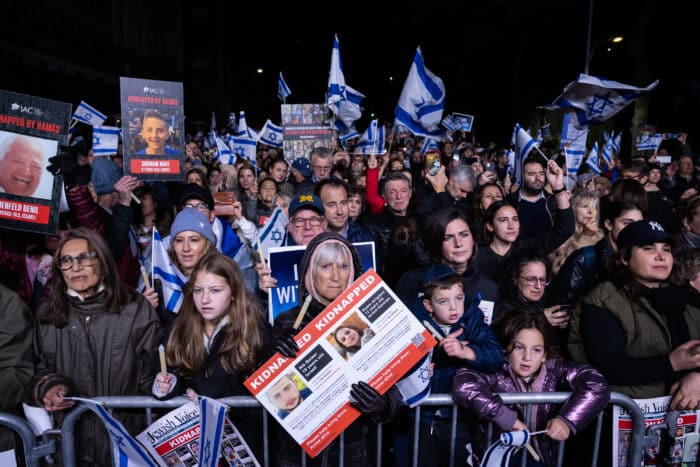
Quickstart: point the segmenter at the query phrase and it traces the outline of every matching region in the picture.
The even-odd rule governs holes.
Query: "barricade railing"
[[[53,436],[60,436],[61,452],[64,466],[77,466],[75,446],[75,423],[89,408],[79,404],[67,414],[61,427],[49,430],[45,433],[42,441],[36,438],[27,422],[21,418],[10,414],[0,413],[0,424],[14,430],[23,442],[22,450],[28,466],[39,466],[39,459],[55,452]],[[153,422],[152,409],[176,409],[189,401],[186,397],[177,397],[163,402],[148,396],[96,397],[108,409],[145,409],[147,426]],[[644,416],[641,410],[631,398],[619,393],[611,393],[610,405],[620,406],[629,412],[633,423],[630,442],[629,466],[640,465],[642,456],[644,439]],[[457,413],[458,408],[449,394],[436,394],[430,396],[415,409],[413,437],[411,446],[413,467],[417,466],[419,443],[419,431],[422,407],[452,407],[451,440],[450,450],[451,454],[450,465],[454,464],[455,440],[458,420]],[[526,405],[525,422],[529,422],[531,409],[536,405],[547,403],[564,403],[572,393],[564,392],[551,392],[547,393],[507,393],[499,394],[505,405]],[[234,396],[219,400],[231,407],[240,408],[260,408],[264,455],[260,461],[267,467],[271,464],[270,455],[271,449],[269,435],[269,421],[267,412],[253,396]],[[603,420],[603,412],[597,418],[591,465],[595,467],[598,461],[600,439]],[[382,425],[378,425],[376,435],[377,444],[376,463],[378,467],[382,466]],[[560,442],[557,458],[557,465],[561,467],[566,442]],[[341,433],[339,453],[339,465],[343,467],[343,436]],[[493,427],[489,425],[488,436],[491,442]],[[302,455],[301,464],[306,466],[306,456]],[[608,458],[601,465],[609,465]]]

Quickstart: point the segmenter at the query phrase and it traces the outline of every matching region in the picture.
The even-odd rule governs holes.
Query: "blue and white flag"
[[[638,151],[647,150],[652,150],[656,151],[664,139],[664,135],[661,133],[649,133],[643,132],[639,137],[636,143],[636,148]]]
[[[259,136],[258,142],[268,145],[273,147],[282,148],[283,144],[283,132],[282,127],[278,126],[274,124],[268,119],[260,131]]]
[[[535,142],[539,145],[540,145],[544,142],[541,128],[539,129],[538,129],[536,133]]]
[[[335,129],[341,134],[346,134],[353,126],[354,122],[361,117],[361,110],[360,103],[365,97],[363,94],[346,84],[344,74],[340,53],[337,33],[334,38],[327,90],[326,101],[329,109],[333,115]]]
[[[254,167],[257,167],[256,157],[257,155],[257,141],[258,137],[257,133],[248,127],[245,116],[245,112],[241,111],[239,115],[239,123],[238,130],[232,141],[232,148],[235,154],[238,156],[248,160]]]
[[[121,128],[108,126],[95,126],[93,129],[93,142],[92,147],[94,156],[107,156],[117,154],[118,150],[119,137]]]
[[[339,134],[338,138],[341,143],[344,143],[351,139],[355,138],[359,138],[359,134],[356,129],[354,125],[353,125],[349,128],[348,128]]]
[[[200,396],[201,431],[200,432],[200,449],[198,466],[202,467],[216,467],[219,459],[227,406],[211,398]]]
[[[548,139],[552,137],[551,124],[549,123],[545,123],[540,129],[541,134],[543,139]]]
[[[184,300],[182,291],[187,279],[170,260],[166,247],[158,231],[154,225],[153,229],[152,252],[152,274],[153,280],[160,279],[162,287],[164,306],[169,312],[174,313],[178,312]]]
[[[430,395],[430,385],[431,381],[430,370],[430,366],[432,358],[433,350],[431,349],[426,356],[411,369],[407,372],[408,373],[395,384],[400,393],[405,404],[412,408],[418,405]]]
[[[353,150],[353,154],[362,154],[367,155],[374,154],[376,155],[386,153],[385,144],[385,133],[384,126],[378,126],[378,119],[373,119],[370,123]]]
[[[109,434],[112,448],[113,465],[117,467],[158,467],[159,465],[142,445],[130,435],[123,425],[116,419],[103,407],[101,403],[86,398],[78,397],[70,397],[69,399],[78,401],[89,408],[93,412],[102,419],[103,423]]]
[[[279,73],[278,84],[277,96],[282,103],[286,103],[286,98],[291,95],[291,91],[284,78],[282,72]]]
[[[581,124],[586,125],[592,122],[598,123],[608,120],[630,104],[643,94],[653,90],[658,84],[658,80],[643,88],[629,85],[584,74],[579,74],[577,80],[569,83],[561,94],[552,104],[542,107],[549,110],[566,109],[574,109]]]
[[[614,137],[613,144],[613,150],[619,155],[621,151],[622,132],[620,132]]]
[[[432,138],[425,138],[422,146],[420,152],[421,155],[424,155],[430,151],[438,151],[440,150],[439,143],[438,141]]]
[[[267,258],[267,254],[270,248],[284,246],[286,245],[287,226],[288,220],[281,208],[277,206],[263,226],[259,228],[258,233],[259,244],[262,248],[263,257]],[[258,243],[256,243],[253,248],[257,251],[258,247]]]
[[[515,144],[514,148],[515,154],[515,162],[514,173],[515,183],[522,184],[522,178],[523,162],[529,153],[536,145],[536,141],[518,124],[515,125]]]
[[[576,183],[578,171],[582,163],[585,153],[585,149],[580,149],[573,147],[565,147],[563,148],[565,156],[567,170],[566,179],[567,190],[572,190]]]
[[[216,152],[214,158],[216,160],[223,164],[234,165],[237,158],[233,151],[231,147],[225,143],[222,139],[217,136],[213,136],[216,144]],[[228,134],[225,136],[228,138],[233,138]]]
[[[102,125],[107,118],[107,116],[85,102],[81,100],[81,101],[74,113],[72,119],[85,123],[94,127]]]
[[[502,444],[500,440],[495,442],[487,449],[481,462],[479,467],[507,467],[511,465],[511,457],[522,449],[522,447]]]
[[[602,157],[608,166],[612,166],[613,162],[614,137],[614,131],[609,134],[604,132],[605,142],[602,153]]]
[[[445,102],[445,87],[442,80],[425,67],[420,47],[418,47],[415,54],[409,73],[401,93],[396,110],[395,123],[405,126],[412,134],[420,136],[442,138],[443,132],[437,127],[441,123]]]
[[[586,165],[597,175],[601,175],[601,170],[599,166],[599,156],[598,152],[599,152],[598,144],[596,141],[594,145],[589,153],[586,161]]]
[[[587,125],[580,125],[574,112],[567,112],[563,117],[561,140],[561,147],[562,149],[566,147],[577,150],[580,150],[582,155],[585,154],[586,143],[589,130]]]

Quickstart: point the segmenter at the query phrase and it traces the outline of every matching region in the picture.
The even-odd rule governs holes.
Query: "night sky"
[[[0,75],[0,88],[78,104],[82,98],[107,114],[119,114],[119,75],[184,82],[188,130],[206,127],[214,110],[220,123],[228,112],[246,111],[249,125],[258,129],[268,117],[279,122],[279,102],[276,97],[277,74],[281,69],[292,91],[287,103],[323,102],[334,32],[338,34],[346,82],[368,97],[363,101],[364,115],[356,126],[362,132],[372,114],[384,121],[390,121],[417,46],[421,46],[427,67],[444,80],[446,87],[446,113],[454,111],[475,115],[475,136],[479,143],[507,144],[514,123],[537,127],[546,120],[560,119],[557,114],[537,110],[537,106],[551,102],[584,68],[589,7],[589,1],[555,0],[493,0],[481,2],[416,1],[380,2],[356,2],[342,5],[268,2],[238,11],[241,2],[114,1],[110,2],[65,2],[61,8],[42,1],[10,6],[11,14],[0,19],[0,46],[5,72]],[[597,0],[593,7],[592,44],[602,40],[590,63],[590,74],[644,87],[659,78],[660,84],[650,97],[648,120],[662,131],[688,131],[691,147],[700,132],[700,120],[695,116],[700,103],[700,75],[697,64],[699,7],[682,8],[657,0],[618,2]],[[62,69],[61,64],[45,67],[33,54],[55,55],[73,67],[81,62],[99,77]],[[632,113],[631,107],[610,123],[618,130],[628,130]],[[608,52],[603,39],[622,34],[626,40]],[[30,15],[39,4],[55,9],[54,14]],[[103,19],[98,27],[83,24],[84,16]],[[104,44],[105,54],[96,59],[95,42]],[[112,37],[127,36],[130,40],[112,41]],[[75,39],[76,30],[87,37]],[[101,37],[90,40],[97,30]],[[34,39],[39,30],[42,40]]]

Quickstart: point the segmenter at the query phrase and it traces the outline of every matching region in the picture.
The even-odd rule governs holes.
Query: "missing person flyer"
[[[145,180],[163,180],[183,181],[185,169],[184,164],[185,143],[183,85],[179,82],[158,81],[124,77],[120,77],[124,169],[124,173]]]
[[[62,182],[62,177],[56,177],[47,170],[49,159],[58,153],[59,144],[66,144],[71,115],[71,104],[7,91],[0,90],[0,227],[18,230],[54,235],[57,231]]]
[[[431,335],[374,271],[370,269],[359,278],[311,322],[294,337],[300,350],[294,360],[277,353],[244,382],[248,389],[302,447],[313,458],[353,422],[361,413],[349,404],[351,384],[364,380],[383,395],[437,344]]]
[[[295,246],[273,247],[268,250],[267,262],[277,283],[276,287],[270,289],[268,305],[269,318],[271,325],[280,314],[299,305],[298,289],[299,273],[299,268],[306,246],[296,245]],[[353,244],[361,258],[363,271],[376,268],[374,242],[354,242]]]

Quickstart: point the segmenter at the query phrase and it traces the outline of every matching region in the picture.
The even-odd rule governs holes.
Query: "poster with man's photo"
[[[58,153],[59,145],[66,143],[71,116],[71,104],[7,91],[0,89],[0,228],[5,228],[53,235],[57,231],[62,182],[62,177],[54,175],[47,170],[49,159]]]
[[[122,77],[120,81],[124,164],[124,173],[145,180],[164,180],[183,181],[185,172],[184,161],[185,134],[184,125],[183,85],[179,82],[161,81]]]
[[[330,114],[326,104],[286,104],[281,106],[281,118],[283,130],[283,151],[286,159],[290,162],[301,157],[307,158],[310,151],[315,147],[323,146],[330,147],[332,140],[332,131],[329,118]]]

